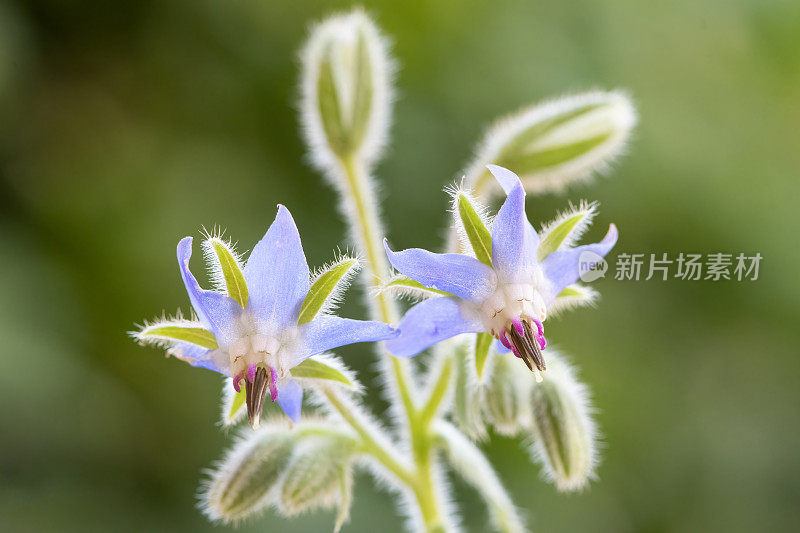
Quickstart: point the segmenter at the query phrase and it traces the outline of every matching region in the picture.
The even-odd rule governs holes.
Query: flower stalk
[[[436,384],[427,402],[419,409],[415,404],[410,384],[415,381],[410,364],[406,360],[392,356],[384,350],[381,356],[386,359],[391,373],[385,377],[391,381],[396,389],[406,417],[413,455],[414,467],[407,481],[415,496],[426,530],[434,531],[441,527],[441,518],[432,469],[432,452],[433,438],[429,428],[439,404],[445,396],[450,382],[451,364],[447,363],[440,368],[441,373],[436,379]],[[348,185],[344,200],[352,204],[354,209],[347,209],[357,217],[347,217],[357,242],[362,244],[365,261],[364,269],[373,287],[378,287],[381,279],[388,279],[390,272],[377,226],[379,221],[376,197],[372,197],[371,190],[360,165],[351,156],[340,163]],[[374,319],[392,323],[399,315],[395,302],[382,293],[375,296],[376,304],[370,307]],[[381,451],[378,460],[402,481],[405,476],[403,472],[391,467],[385,461],[385,453]],[[352,426],[352,417],[347,417],[340,402],[332,403],[334,407]]]

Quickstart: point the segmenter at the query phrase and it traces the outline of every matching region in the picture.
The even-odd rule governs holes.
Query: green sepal
[[[557,298],[579,296],[585,296],[585,293],[580,291],[574,286],[569,286],[563,289],[556,297]]]
[[[580,117],[600,108],[603,104],[594,103],[582,106],[575,109],[567,110],[560,114],[533,124],[521,132],[505,146],[498,159],[498,164],[507,168],[513,168],[519,173],[524,173],[563,162],[570,158],[556,157],[556,153],[566,147],[553,148],[531,153],[528,150],[528,146],[567,122]],[[586,147],[584,151],[591,149]],[[554,159],[559,161],[552,163]]]
[[[358,264],[357,260],[353,258],[346,258],[335,263],[321,274],[317,278],[311,286],[301,307],[298,321],[298,325],[304,324],[313,320],[316,315],[335,291],[339,283],[343,280],[350,270]]]
[[[458,213],[463,226],[477,259],[492,268],[492,244],[491,235],[488,229],[474,208],[471,202],[464,194],[460,194],[458,198]]]
[[[475,347],[475,359],[476,371],[478,379],[481,380],[482,378],[486,362],[488,358],[489,351],[493,338],[488,332],[477,333]]]
[[[238,412],[244,405],[246,400],[246,393],[244,387],[240,391],[235,393],[231,406],[227,415],[226,423],[228,424],[232,423]]]
[[[221,274],[226,286],[228,295],[235,300],[244,308],[248,300],[248,290],[244,276],[239,264],[232,251],[224,242],[217,238],[211,238],[209,243],[217,259],[220,269]]]
[[[425,295],[443,296],[456,297],[451,293],[428,287],[415,280],[402,275],[399,275],[388,282],[380,286],[380,291],[390,291],[394,290],[403,293],[409,293],[417,295],[421,293]]]
[[[586,209],[582,209],[564,220],[559,224],[551,229],[549,231],[540,242],[537,252],[537,258],[540,263],[545,259],[553,252],[557,251],[561,245],[573,232],[577,228],[581,227],[581,223],[593,214],[592,207]]]
[[[290,370],[293,377],[297,378],[318,379],[322,379],[339,382],[349,387],[355,387],[354,382],[338,369],[328,364],[317,359],[308,358]]]
[[[319,67],[317,82],[317,103],[323,128],[331,150],[341,157],[349,155],[350,143],[344,124],[333,64],[333,47],[329,45],[322,55]]]
[[[606,141],[611,137],[612,133],[605,133],[571,143],[532,152],[523,156],[518,160],[516,168],[520,169],[520,172],[527,173],[542,169],[556,166],[577,158],[592,150]]]
[[[358,37],[355,53],[356,66],[354,70],[356,77],[354,90],[352,128],[351,136],[354,146],[361,145],[369,126],[372,114],[374,94],[372,64],[366,39],[362,31]]]
[[[213,333],[201,327],[172,325],[165,325],[163,326],[156,325],[146,327],[139,332],[136,336],[142,341],[157,341],[171,340],[185,342],[197,345],[212,350],[218,349],[218,345]]]

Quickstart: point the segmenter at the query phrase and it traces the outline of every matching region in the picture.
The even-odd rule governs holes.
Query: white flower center
[[[492,295],[482,302],[479,309],[482,322],[487,331],[497,338],[505,331],[511,327],[513,321],[526,317],[530,319],[536,319],[542,322],[546,321],[546,310],[544,299],[531,283],[517,283],[513,284],[499,283]]]
[[[277,328],[257,323],[250,314],[245,312],[241,317],[237,325],[238,338],[227,347],[230,360],[231,376],[251,380],[256,367],[262,364],[269,368],[275,368],[278,379],[285,377],[289,370],[293,355],[297,350],[297,344],[298,330],[296,326],[276,331]]]

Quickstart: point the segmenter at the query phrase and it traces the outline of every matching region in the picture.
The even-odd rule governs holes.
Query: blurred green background
[[[433,2],[378,2],[365,5],[391,37],[400,67],[392,144],[378,170],[389,231],[396,246],[439,247],[446,222],[443,186],[459,175],[488,122],[523,105],[573,90],[626,87],[637,103],[641,119],[630,149],[608,177],[528,202],[532,220],[548,219],[569,200],[598,199],[602,205],[592,240],[613,220],[623,234],[616,253],[760,252],[764,258],[758,282],[598,281],[603,297],[598,311],[580,310],[548,325],[548,338],[572,356],[594,393],[605,444],[598,482],[582,494],[561,495],[543,481],[517,442],[497,437],[486,448],[534,531],[692,532],[796,531],[800,516],[800,438],[798,233],[800,198],[800,2],[681,0],[670,2],[469,2],[448,0]],[[346,242],[332,192],[307,165],[296,116],[298,57],[309,23],[350,5],[346,2],[197,1],[75,2],[39,0],[0,3],[0,441],[0,522],[4,531],[198,531],[214,529],[194,507],[201,470],[214,462],[235,437],[216,428],[220,378],[133,344],[124,332],[146,317],[188,306],[173,254],[179,238],[218,223],[247,249],[262,235],[281,201],[295,213],[311,265],[320,265]],[[390,498],[361,474],[349,532],[400,531],[401,527]],[[241,531],[329,531],[332,513],[318,513],[288,522],[268,514],[244,524]],[[468,531],[484,531],[485,511],[473,492],[455,483]],[[339,351],[368,383],[377,376],[369,347]],[[353,290],[343,311],[348,317],[363,314],[359,290]],[[369,401],[378,411],[386,407],[374,394]]]

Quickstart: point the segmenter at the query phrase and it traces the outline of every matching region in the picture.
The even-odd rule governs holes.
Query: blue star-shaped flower
[[[385,242],[388,258],[396,270],[427,287],[451,294],[421,301],[408,311],[399,323],[400,336],[385,343],[390,352],[399,357],[410,357],[439,342],[462,333],[487,332],[500,342],[506,351],[512,350],[537,375],[546,368],[541,354],[546,345],[542,323],[546,320],[548,308],[563,289],[577,281],[581,272],[582,253],[598,259],[606,255],[617,241],[618,233],[613,223],[602,242],[552,252],[540,263],[537,257],[539,237],[525,215],[525,191],[517,175],[499,166],[489,165],[489,169],[507,194],[507,198],[494,219],[491,230],[491,267],[468,254],[438,254],[417,248],[394,253]]]
[[[165,344],[169,351],[192,365],[213,370],[233,378],[233,385],[237,392],[244,386],[251,425],[258,425],[266,390],[292,420],[299,420],[303,391],[291,375],[291,369],[311,356],[351,343],[388,340],[398,333],[386,323],[346,319],[322,313],[306,323],[299,324],[301,309],[310,289],[310,275],[298,230],[289,211],[281,205],[274,221],[263,238],[253,249],[242,270],[233,255],[228,255],[230,266],[241,278],[232,277],[239,287],[237,293],[238,301],[223,291],[203,290],[189,269],[189,262],[192,252],[192,237],[186,237],[178,243],[177,254],[181,275],[199,322],[180,320],[149,325],[134,335],[141,341]]]

